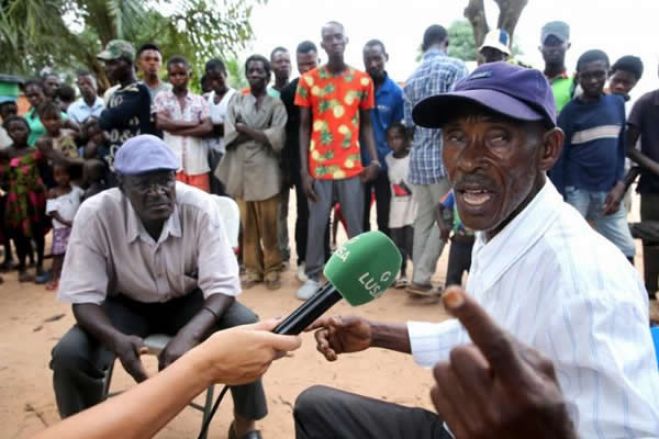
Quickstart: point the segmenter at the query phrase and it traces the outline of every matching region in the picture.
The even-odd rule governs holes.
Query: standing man
[[[270,57],[270,62],[274,76],[274,84],[269,88],[268,93],[274,97],[279,97],[281,92],[289,83],[291,72],[291,62],[290,55],[287,49],[280,46],[272,50]]]
[[[659,89],[647,93],[640,97],[633,107],[627,121],[626,142],[626,151],[629,158],[639,166],[641,176],[636,190],[640,193],[640,211],[641,221],[659,221]],[[643,261],[645,286],[651,299],[656,299],[655,294],[658,290],[659,264],[659,249],[656,244],[643,241]],[[635,147],[640,137],[640,149]]]
[[[297,259],[297,277],[300,282],[306,282],[305,265],[307,243],[308,221],[309,212],[307,199],[303,190],[300,171],[301,167],[300,154],[300,139],[299,135],[300,125],[300,109],[294,103],[296,90],[298,86],[299,78],[294,78],[281,92],[280,97],[286,108],[287,116],[285,144],[281,157],[282,163],[284,192],[287,184],[295,187],[296,195],[296,207],[295,240]],[[302,75],[316,68],[318,63],[318,54],[316,45],[310,41],[304,41],[297,45],[296,54],[296,61],[299,74]]]
[[[551,171],[552,181],[564,196],[566,201],[581,213],[593,226],[599,232],[619,248],[632,264],[634,263],[635,245],[628,226],[626,209],[620,205],[618,194],[623,194],[625,190],[624,176],[625,154],[625,112],[623,98],[618,95],[604,94],[604,86],[610,65],[608,57],[602,50],[589,50],[580,56],[577,65],[577,80],[583,92],[568,103],[558,117],[558,124],[565,134],[565,140],[561,156]]]
[[[290,243],[288,231],[288,213],[290,194],[290,182],[286,180],[287,175],[284,171],[278,213],[277,232],[278,247],[282,258],[283,263],[287,266],[290,259]],[[274,85],[268,88],[268,94],[273,97],[280,98],[282,90],[289,84],[289,80],[291,73],[291,64],[290,55],[287,49],[283,47],[276,47],[271,53],[270,58],[270,62],[275,81]],[[282,160],[281,167],[285,166]]]
[[[362,232],[363,220],[364,182],[372,181],[381,167],[377,158],[364,168],[361,161],[360,133],[370,157],[377,157],[370,115],[370,110],[374,109],[374,94],[372,81],[368,75],[347,65],[344,59],[345,48],[348,42],[343,25],[337,22],[328,22],[322,27],[321,34],[322,39],[321,46],[329,56],[327,64],[303,74],[298,84],[294,105],[300,106],[300,141],[301,177],[305,193],[309,201],[309,222],[305,273],[308,279],[296,294],[299,299],[306,300],[314,294],[319,286],[324,259],[324,241],[317,238],[325,235],[331,208],[337,197],[345,218],[349,238]]]
[[[227,74],[224,62],[217,57],[208,61],[205,66],[205,75],[206,82],[211,89],[205,96],[209,106],[210,112],[210,117],[213,127],[212,132],[206,137],[205,142],[208,149],[210,173],[210,179],[211,193],[218,195],[226,195],[221,181],[214,174],[215,170],[219,164],[226,151],[224,141],[224,122],[227,114],[228,104],[236,91],[227,85]]]
[[[449,42],[446,29],[439,25],[431,25],[424,33],[422,47],[424,53],[422,63],[407,81],[404,90],[404,108],[405,124],[413,133],[413,138],[410,157],[409,181],[413,184],[412,191],[418,206],[417,215],[414,223],[413,254],[413,279],[407,290],[410,294],[423,295],[437,295],[431,283],[431,279],[435,271],[437,262],[445,243],[440,239],[438,229],[435,225],[435,207],[449,189],[442,160],[442,130],[416,126],[412,116],[412,110],[417,103],[430,96],[450,91],[456,83],[467,75],[467,68],[462,61],[447,56],[446,52]]]
[[[191,71],[188,61],[184,58],[179,56],[175,56],[167,61],[167,70],[169,79],[173,87],[171,91],[160,91],[153,102],[152,110],[156,115],[157,127],[164,131],[164,141],[172,150],[179,161],[180,166],[176,176],[177,180],[210,193],[208,156],[206,146],[202,138],[212,132],[212,123],[210,119],[208,102],[201,96],[191,92],[188,88]]]
[[[483,63],[487,63],[505,61],[511,56],[510,45],[510,37],[507,31],[503,29],[496,29],[487,33],[483,43],[479,49],[479,55],[482,57]]]
[[[100,117],[101,113],[105,107],[103,100],[97,95],[97,83],[95,78],[89,71],[80,71],[77,76],[77,84],[81,97],[69,106],[67,113],[69,118],[81,126],[90,117]]]
[[[264,281],[267,288],[272,290],[280,288],[281,257],[277,239],[277,231],[281,184],[280,153],[284,145],[286,112],[282,101],[267,94],[267,87],[271,73],[270,64],[264,56],[252,55],[245,62],[245,73],[250,86],[250,95],[238,94],[230,101],[225,122],[225,138],[227,151],[218,168],[217,175],[225,186],[226,192],[236,200],[239,206],[243,233],[241,249],[246,272],[242,288],[248,288]]]
[[[140,82],[148,87],[152,102],[157,94],[162,91],[171,91],[172,85],[161,80],[160,76],[160,72],[162,65],[162,53],[160,49],[156,44],[150,43],[146,43],[141,46],[137,53],[137,67],[142,73],[144,79]]]
[[[99,126],[109,134],[109,147],[107,151],[102,152],[102,158],[113,171],[114,156],[123,143],[129,139],[140,134],[155,134],[155,127],[151,118],[151,96],[147,87],[136,80],[134,67],[135,51],[133,45],[123,40],[111,40],[97,58],[105,63],[106,73],[111,81],[119,84],[119,88],[110,96],[106,109],[100,114]],[[109,176],[111,185],[115,185],[114,178]]]
[[[574,78],[568,75],[565,63],[566,51],[570,48],[571,44],[569,40],[570,34],[570,29],[568,24],[562,21],[554,21],[546,23],[542,28],[541,33],[541,44],[540,48],[545,64],[544,73],[551,86],[553,95],[555,99],[557,112],[560,112],[567,103],[572,99],[576,85]]]
[[[374,39],[367,42],[363,49],[363,58],[365,69],[373,81],[375,92],[375,107],[371,112],[371,117],[377,152],[377,159],[382,165],[375,180],[365,184],[364,217],[364,231],[370,230],[370,210],[372,193],[375,194],[378,229],[389,236],[389,213],[391,198],[391,192],[385,157],[392,151],[387,142],[387,131],[393,122],[401,122],[404,116],[403,111],[404,104],[402,90],[394,81],[390,79],[385,69],[389,57],[384,45],[380,40]],[[363,151],[362,160],[366,166],[370,163],[371,157]]]

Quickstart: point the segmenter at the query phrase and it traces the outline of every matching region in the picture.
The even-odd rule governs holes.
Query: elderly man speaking
[[[580,438],[656,437],[659,430],[659,381],[648,322],[648,298],[638,275],[619,250],[591,228],[575,209],[565,203],[546,175],[559,156],[564,136],[556,124],[554,99],[550,87],[541,72],[500,62],[482,65],[450,92],[425,99],[412,111],[417,125],[443,129],[443,159],[455,196],[459,214],[465,226],[477,231],[467,289],[500,326],[553,362],[566,405],[544,405],[554,414],[567,411]],[[418,321],[401,324],[370,322],[360,317],[323,318],[316,323],[319,350],[330,360],[336,360],[337,355],[377,347],[412,354],[417,362],[426,367],[449,359],[464,366],[455,368],[459,377],[477,376],[485,379],[454,380],[441,366],[435,398],[441,417],[447,420],[457,439],[483,437],[504,438],[572,437],[553,433],[567,430],[560,422],[544,434],[509,434],[522,424],[521,432],[528,432],[524,424],[530,420],[511,409],[516,401],[540,401],[547,396],[535,393],[521,377],[517,386],[503,389],[492,385],[495,370],[483,362],[470,369],[452,349],[471,341],[460,321],[453,319],[436,324]],[[350,437],[369,438],[451,438],[439,416],[422,409],[405,407],[322,387],[314,387],[298,397],[295,412],[297,439]],[[483,426],[501,423],[502,431],[483,431]],[[488,396],[505,395],[504,402]]]
[[[138,382],[148,378],[138,355],[144,346],[143,337],[157,332],[174,336],[159,356],[159,368],[163,369],[216,330],[254,322],[258,317],[234,299],[240,291],[238,265],[224,231],[217,207],[209,194],[175,181],[175,174],[180,164],[165,143],[154,135],[140,135],[127,141],[116,155],[114,166],[119,178],[119,187],[105,191],[87,200],[78,211],[72,232],[60,282],[59,299],[72,304],[76,323],[53,349],[51,366],[58,408],[62,418],[74,414],[101,401],[103,372],[117,356],[127,372]],[[235,411],[230,437],[260,438],[259,432],[254,431],[254,421],[264,417],[268,411],[261,382],[232,387]]]

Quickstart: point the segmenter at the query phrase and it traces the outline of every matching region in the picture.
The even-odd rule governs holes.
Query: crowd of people
[[[324,65],[314,42],[302,41],[293,52],[300,76],[291,81],[291,52],[279,46],[268,57],[253,55],[245,60],[246,89],[231,89],[222,59],[208,60],[196,95],[189,61],[178,55],[164,61],[168,82],[161,81],[162,53],[153,42],[136,49],[129,41],[113,40],[98,54],[113,85],[101,98],[94,75],[82,71],[77,74],[78,100],[54,73],[22,84],[30,109],[20,116],[12,98],[0,102],[3,129],[0,135],[1,230],[6,270],[17,269],[19,281],[43,283],[71,306],[77,323],[55,346],[51,362],[57,405],[63,418],[102,402],[105,372],[116,357],[137,382],[147,379],[139,358],[145,336],[158,331],[173,336],[159,357],[159,369],[167,368],[215,331],[255,322],[256,315],[234,299],[240,291],[261,283],[275,291],[295,249],[299,300],[309,300],[321,287],[323,266],[332,251],[334,225],[342,224],[349,238],[369,230],[373,203],[377,227],[399,247],[403,260],[395,284],[414,299],[436,301],[447,287],[464,283],[484,310],[517,339],[505,349],[528,387],[541,375],[547,400],[540,408],[519,404],[534,413],[555,409],[542,427],[560,437],[606,437],[655,435],[659,429],[659,384],[648,325],[647,300],[655,298],[659,273],[659,238],[641,227],[645,288],[637,278],[634,237],[627,220],[630,186],[640,174],[641,221],[649,224],[659,220],[659,90],[640,97],[628,113],[625,106],[644,69],[640,58],[626,55],[612,64],[602,49],[583,52],[572,75],[564,62],[571,43],[569,25],[554,20],[540,29],[543,71],[520,66],[511,57],[509,34],[499,28],[489,33],[479,51],[479,67],[471,73],[464,62],[446,55],[450,42],[445,28],[434,24],[423,32],[421,64],[400,84],[388,76],[386,44],[373,38],[363,46],[363,71],[345,63],[346,31],[339,22],[326,22],[321,31]],[[381,324],[354,317],[322,319],[314,324],[319,350],[331,361],[341,354],[376,347],[412,354],[420,365],[436,366],[433,400],[440,415],[316,386],[301,394],[294,411],[297,437],[451,437],[482,437],[483,426],[529,438],[540,423],[499,424],[492,401],[507,401],[504,394],[485,395],[498,377],[506,389],[515,381],[473,319],[441,323]],[[266,396],[256,373],[232,388],[235,410],[228,437],[256,438],[255,422],[267,415]],[[232,197],[239,206],[242,229],[238,259],[229,246],[217,208],[208,194]],[[433,284],[439,256],[451,240],[445,286]],[[459,308],[473,299],[454,292],[444,302],[460,318]],[[288,236],[290,190],[297,192],[294,239]],[[266,364],[277,356],[272,351],[294,349],[297,341],[274,339]],[[45,236],[52,230],[52,268],[44,267]],[[478,345],[467,353],[453,349],[471,341]]]

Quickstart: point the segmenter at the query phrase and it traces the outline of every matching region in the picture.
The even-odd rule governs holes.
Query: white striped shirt
[[[636,271],[617,248],[594,231],[576,211],[564,202],[549,180],[531,203],[488,243],[480,232],[474,246],[467,290],[493,317],[499,324],[523,342],[548,356],[554,363],[559,381],[581,438],[659,437],[659,377],[649,326],[647,294]],[[437,324],[409,322],[408,326],[413,355],[421,366],[430,366],[439,361],[447,361],[451,348],[470,342],[467,333],[456,319]]]

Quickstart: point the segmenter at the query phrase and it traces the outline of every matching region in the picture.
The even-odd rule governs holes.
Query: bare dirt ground
[[[53,293],[33,284],[18,284],[16,272],[3,275],[5,282],[0,287],[0,438],[26,438],[57,422],[58,418],[48,365],[51,349],[74,321],[69,307],[57,302]],[[401,404],[431,408],[428,394],[432,381],[429,371],[417,367],[409,356],[374,349],[363,353],[342,356],[336,363],[328,363],[316,352],[313,337],[306,333],[302,348],[289,357],[276,362],[264,378],[270,414],[258,424],[265,438],[293,438],[292,406],[297,395],[306,388],[315,384],[323,384]],[[371,319],[402,322],[408,320],[438,321],[447,317],[440,304],[421,304],[408,298],[404,292],[392,289],[380,299],[355,310],[344,304],[337,304],[333,313],[355,313]],[[238,298],[262,317],[286,315],[301,303],[293,296],[300,283],[294,277],[294,266],[284,274],[282,288],[274,293],[260,286],[246,291]],[[187,407],[157,437],[162,439],[193,438],[197,436],[201,419],[200,412]],[[231,398],[226,397],[211,427],[209,438],[225,438],[232,412]],[[118,365],[113,378],[112,392],[134,386],[131,379]],[[446,248],[438,264],[436,282],[443,282],[447,253]],[[145,357],[148,369],[155,373],[156,365],[153,357]],[[642,261],[640,245],[637,262]],[[290,218],[296,217],[292,211]]]

